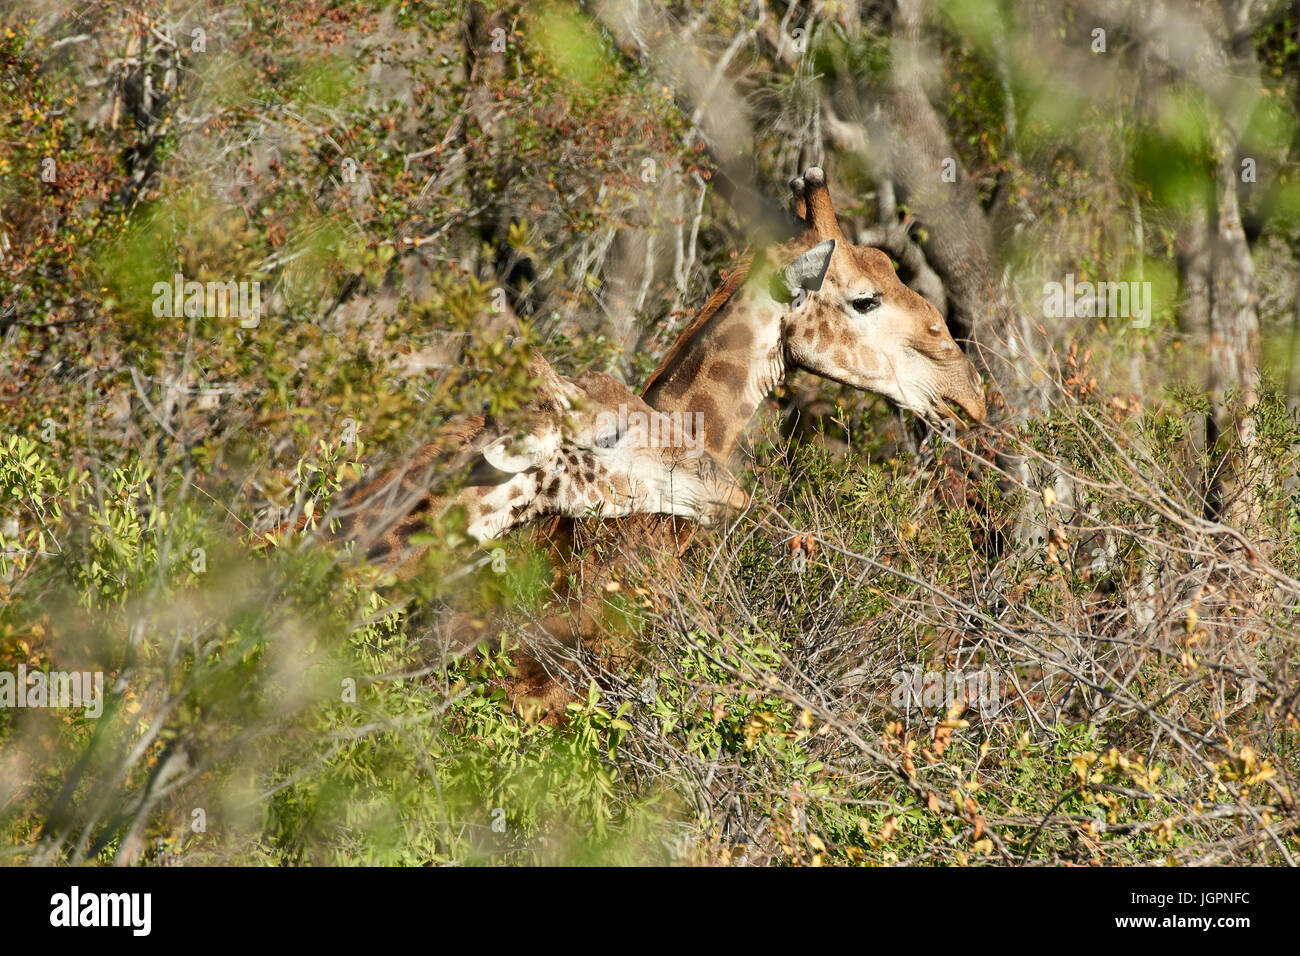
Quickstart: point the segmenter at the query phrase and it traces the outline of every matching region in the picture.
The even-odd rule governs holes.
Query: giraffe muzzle
[[[949,386],[941,391],[941,406],[945,401],[957,405],[973,423],[983,423],[987,417],[987,407],[981,380],[973,364],[963,357],[961,368],[955,369]],[[940,417],[953,417],[960,428],[964,424],[952,413],[950,408],[938,409]]]

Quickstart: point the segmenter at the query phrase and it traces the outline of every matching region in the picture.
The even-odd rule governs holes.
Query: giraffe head
[[[482,463],[455,502],[467,507],[470,535],[484,541],[526,521],[546,515],[623,517],[634,513],[659,513],[694,519],[707,526],[718,522],[731,509],[743,508],[749,500],[741,487],[704,451],[695,422],[681,415],[655,411],[614,377],[593,371],[574,379],[559,376],[539,354],[530,361],[530,375],[539,382],[536,397],[525,406],[522,426],[493,438],[481,448]]]
[[[882,394],[933,423],[946,418],[956,419],[947,402],[956,403],[973,421],[982,422],[987,414],[982,386],[974,366],[954,341],[938,309],[898,279],[889,256],[880,250],[850,243],[840,229],[821,168],[812,167],[792,183],[796,213],[805,225],[803,234],[786,248],[799,253],[779,274],[775,294],[791,303],[781,328],[787,356],[798,366],[844,384]]]

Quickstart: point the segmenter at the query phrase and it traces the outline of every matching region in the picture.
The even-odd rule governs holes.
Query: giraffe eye
[[[872,293],[855,297],[852,301],[853,308],[860,314],[865,314],[870,312],[879,307],[881,304],[882,297],[880,293]]]

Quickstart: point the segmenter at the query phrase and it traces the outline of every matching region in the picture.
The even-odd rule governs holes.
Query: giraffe
[[[961,424],[948,403],[953,402],[976,424],[986,419],[985,399],[978,372],[953,339],[938,309],[899,280],[886,253],[849,242],[839,226],[823,169],[812,166],[790,182],[799,232],[793,239],[743,258],[679,336],[648,380],[642,395],[658,411],[695,415],[707,451],[722,463],[731,458],[747,425],[770,391],[797,367],[859,389],[879,393],[935,425],[946,418]],[[543,620],[546,635],[563,643],[600,637],[601,625],[592,602],[583,600],[613,569],[607,564],[581,558],[575,563],[564,559],[556,580],[564,610]],[[623,554],[639,550],[679,556],[692,541],[694,527],[647,515],[602,524],[592,532],[598,541]],[[573,523],[558,519],[546,528],[551,546],[563,556],[572,551]],[[553,687],[537,696],[563,700]]]
[[[636,513],[658,513],[686,517],[711,526],[748,502],[744,491],[700,446],[689,423],[652,409],[622,383],[605,373],[589,372],[575,379],[559,376],[542,356],[533,354],[528,373],[538,383],[536,396],[522,409],[522,429],[508,430],[482,416],[464,416],[444,428],[442,434],[375,478],[353,487],[328,515],[320,536],[327,541],[353,543],[355,554],[401,578],[412,576],[429,546],[410,539],[429,528],[431,520],[456,508],[464,512],[464,534],[481,544],[527,522],[547,515],[620,517]]]
[[[649,379],[642,395],[660,411],[691,411],[703,416],[705,448],[720,461],[730,458],[746,425],[768,393],[797,367],[853,387],[881,394],[933,424],[956,417],[947,402],[956,403],[975,423],[985,420],[986,407],[978,372],[951,336],[938,309],[900,281],[886,253],[848,242],[837,222],[823,170],[813,166],[791,182],[797,216],[804,229],[795,239],[742,261],[681,334]],[[784,261],[775,281],[762,274]]]
[[[986,420],[985,400],[978,372],[953,339],[938,309],[899,280],[886,253],[849,242],[839,226],[823,169],[812,166],[790,182],[799,234],[790,240],[741,259],[671,347],[647,381],[642,396],[659,411],[694,416],[708,452],[720,461],[729,461],[749,421],[769,392],[793,369],[802,368],[853,387],[882,394],[934,424],[945,419],[961,424],[947,402],[954,402],[974,423]],[[669,523],[648,517],[610,523],[644,542],[649,529],[659,551],[668,545],[662,534]],[[547,530],[553,546],[562,553],[572,535],[571,522],[555,521]],[[668,533],[678,553],[690,542],[692,530],[673,521]]]

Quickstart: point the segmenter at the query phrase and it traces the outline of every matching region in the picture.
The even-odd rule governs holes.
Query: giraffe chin
[[[732,516],[741,512],[750,505],[750,496],[738,485],[733,487],[725,502],[716,495],[705,505],[696,509],[691,518],[704,529],[711,529],[726,525]]]

